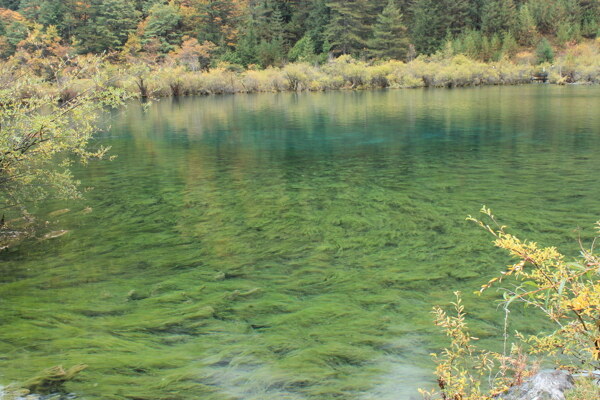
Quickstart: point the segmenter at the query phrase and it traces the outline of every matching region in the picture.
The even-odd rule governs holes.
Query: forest
[[[201,70],[224,63],[246,67],[264,68],[297,61],[317,63],[342,55],[349,55],[363,60],[390,59],[409,61],[422,54],[430,55],[446,48],[482,61],[496,61],[505,56],[513,56],[519,48],[538,46],[543,38],[549,38],[555,47],[598,37],[600,24],[600,2],[596,0],[170,0],[0,0],[0,57],[7,58],[27,50],[28,38],[42,34],[51,40],[54,53],[63,54],[111,53],[117,57],[135,57],[150,63],[161,62],[170,56],[177,57],[190,70]]]

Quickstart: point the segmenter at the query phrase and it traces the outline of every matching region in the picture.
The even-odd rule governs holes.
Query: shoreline
[[[527,64],[516,64],[507,60],[491,63],[480,62],[459,55],[448,59],[438,60],[419,58],[410,62],[389,61],[371,64],[345,56],[322,65],[312,65],[304,63],[289,64],[283,67],[260,70],[235,70],[226,65],[206,71],[187,71],[179,67],[165,66],[135,74],[129,66],[120,70],[119,75],[113,75],[114,85],[133,97],[144,98],[155,98],[233,94],[297,92],[321,92],[343,90],[440,88],[451,88],[493,86],[515,86],[535,83],[534,76],[542,70],[549,71],[546,84],[561,85],[600,85],[600,68],[597,75],[585,73],[586,65],[567,68],[559,64],[538,66]],[[62,97],[69,97],[73,88],[59,88]]]

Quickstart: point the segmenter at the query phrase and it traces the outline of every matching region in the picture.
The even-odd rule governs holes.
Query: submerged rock
[[[132,301],[142,300],[148,298],[149,296],[148,294],[142,293],[137,292],[135,289],[133,289],[129,291],[127,295],[127,300]]]
[[[574,378],[570,373],[560,370],[543,370],[531,378],[521,385],[512,388],[505,394],[498,396],[498,399],[505,400],[566,400],[565,392],[574,388]]]
[[[41,240],[45,240],[57,238],[66,234],[70,231],[66,230],[58,230],[60,231],[55,231],[48,233],[47,234],[43,236]]]
[[[54,211],[49,213],[48,216],[52,217],[56,217],[70,212],[70,209],[66,208],[64,209],[62,209]]]
[[[250,297],[251,296],[255,294],[258,294],[262,292],[262,288],[254,288],[243,292],[239,290],[235,290],[228,295],[228,299],[230,300],[234,300],[238,298]]]
[[[39,375],[32,378],[25,382],[22,387],[28,390],[32,393],[51,394],[61,391],[64,384],[86,368],[88,366],[84,364],[76,365],[68,369],[64,369],[62,366],[55,366],[44,371]]]

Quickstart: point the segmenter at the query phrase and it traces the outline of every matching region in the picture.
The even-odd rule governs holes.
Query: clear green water
[[[600,213],[600,186],[597,173],[600,166],[600,88],[528,86],[458,90],[377,91],[310,94],[275,94],[166,100],[152,105],[146,114],[135,104],[112,116],[112,129],[97,141],[112,146],[116,161],[96,163],[77,173],[85,186],[94,187],[85,200],[45,205],[43,213],[69,207],[70,213],[46,217],[54,226],[71,232],[57,239],[30,242],[1,255],[0,272],[0,385],[22,380],[51,365],[85,363],[90,367],[66,387],[83,399],[321,400],[332,399],[370,400],[407,399],[432,381],[430,354],[445,343],[431,323],[430,307],[450,302],[452,290],[464,290],[475,334],[492,346],[501,334],[502,315],[490,295],[479,299],[470,294],[508,260],[491,246],[489,237],[464,219],[485,204],[522,235],[576,254],[578,234],[588,238]],[[515,312],[513,328],[536,331],[540,324]]]

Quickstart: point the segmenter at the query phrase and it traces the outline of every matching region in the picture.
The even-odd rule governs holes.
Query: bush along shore
[[[458,52],[461,48],[451,42],[442,51],[430,56],[420,56],[410,61],[382,60],[361,60],[345,55],[320,63],[297,62],[263,69],[251,65],[247,68],[226,62],[219,62],[213,67],[197,68],[199,55],[174,53],[160,58],[139,56],[121,52],[107,55],[72,55],[49,35],[40,33],[29,38],[16,53],[7,60],[0,62],[0,79],[7,83],[29,75],[39,78],[37,84],[28,90],[53,94],[66,101],[82,93],[102,87],[113,87],[123,89],[131,95],[143,98],[198,95],[296,91],[319,91],[349,89],[406,88],[436,87],[447,88],[489,85],[513,85],[530,83],[535,76],[543,76],[545,81],[556,84],[600,84],[600,40],[593,40],[556,49],[533,49],[516,52],[512,57],[504,56],[496,61],[481,61]],[[25,90],[24,98],[32,94]]]
[[[493,236],[494,245],[510,254],[514,262],[498,275],[481,286],[480,293],[496,287],[502,295],[501,307],[505,310],[505,332],[502,352],[493,352],[478,346],[468,330],[467,314],[459,292],[455,292],[456,300],[452,303],[454,310],[450,313],[439,307],[434,308],[435,322],[446,334],[451,344],[442,351],[433,355],[436,366],[438,390],[431,391],[421,390],[425,400],[539,400],[596,400],[600,398],[600,386],[597,381],[600,374],[600,288],[598,278],[600,259],[594,252],[594,240],[589,248],[581,242],[580,257],[572,260],[559,253],[556,247],[543,247],[532,241],[520,239],[507,231],[506,226],[500,224],[490,209],[483,206],[481,219],[467,217]],[[550,328],[541,328],[540,332],[532,335],[515,332],[513,337],[508,328],[510,310],[521,305],[529,315],[545,316]],[[555,369],[538,371],[542,364],[554,363]],[[596,222],[596,230],[600,233],[600,222]]]

